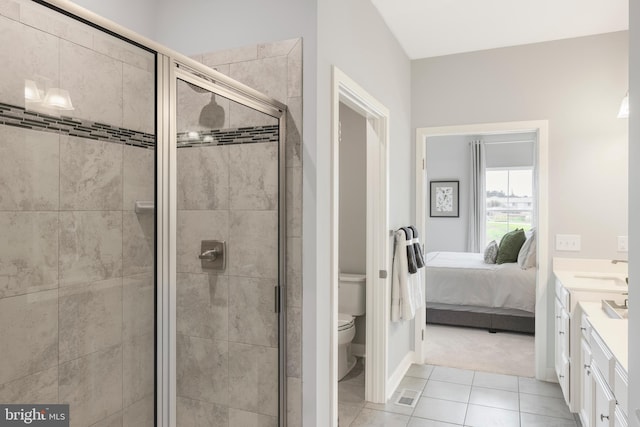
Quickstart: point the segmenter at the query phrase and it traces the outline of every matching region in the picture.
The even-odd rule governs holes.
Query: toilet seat
[[[338,331],[344,331],[354,327],[355,318],[353,316],[345,314],[339,313],[338,318]]]

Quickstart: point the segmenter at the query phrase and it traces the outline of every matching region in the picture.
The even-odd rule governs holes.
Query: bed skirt
[[[498,331],[504,331],[517,332],[531,334],[535,334],[535,317],[506,314],[476,312],[470,311],[452,310],[437,308],[426,308],[426,323],[482,328],[487,329],[491,332]]]

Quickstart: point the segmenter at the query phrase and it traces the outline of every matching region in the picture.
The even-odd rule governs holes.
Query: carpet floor
[[[535,360],[534,335],[505,332],[490,333],[485,329],[470,328],[427,324],[426,329],[426,364],[526,377],[535,377]]]

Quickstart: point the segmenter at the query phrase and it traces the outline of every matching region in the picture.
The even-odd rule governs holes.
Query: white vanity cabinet
[[[589,334],[584,332],[587,330],[585,326],[581,339],[581,354],[580,363],[582,368],[580,385],[581,386],[579,414],[583,427],[592,427],[592,423],[594,416],[594,383],[591,364],[592,360],[591,347],[589,341]]]
[[[628,350],[626,338],[629,324],[626,320],[611,319],[606,316],[602,310],[600,304],[594,303],[582,303],[578,306],[582,312],[581,319],[581,342],[580,361],[581,365],[579,413],[581,421],[583,427],[628,427],[628,376],[626,367],[628,362]]]
[[[569,315],[563,303],[560,298],[556,297],[555,304],[555,343],[556,347],[555,358],[555,367],[559,382],[565,398],[565,400],[569,401],[570,362],[569,358],[570,352],[569,331]]]
[[[556,273],[555,292],[554,328],[555,354],[555,370],[565,399],[571,411],[575,413],[580,411],[581,387],[580,381],[584,367],[581,361],[582,311],[577,303],[582,302],[596,302],[600,303],[602,299],[609,299],[623,302],[625,297],[623,293],[628,289],[624,287],[615,287],[607,286],[597,287],[597,281],[589,280],[589,288],[581,288],[579,279],[564,279],[570,284],[566,287],[561,279],[568,276]]]

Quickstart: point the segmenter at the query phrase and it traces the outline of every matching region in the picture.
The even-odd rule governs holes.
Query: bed
[[[430,252],[425,255],[426,271],[426,291],[427,323],[467,326],[485,328],[492,332],[498,330],[533,333],[535,329],[535,294],[536,268],[523,269],[516,263],[494,264],[485,264],[482,253]]]

